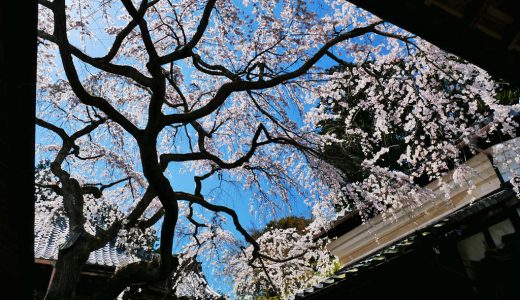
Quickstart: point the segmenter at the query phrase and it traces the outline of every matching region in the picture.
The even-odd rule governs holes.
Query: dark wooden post
[[[34,134],[36,59],[37,2],[33,0],[24,1],[2,1],[0,5],[0,96],[2,100],[0,108],[0,260],[0,274],[2,278],[0,285],[3,295],[14,294],[16,299],[33,299],[33,283],[32,276],[34,263],[33,246],[34,202]]]

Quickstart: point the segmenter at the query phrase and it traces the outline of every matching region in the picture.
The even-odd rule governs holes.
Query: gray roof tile
[[[64,244],[67,239],[68,231],[68,221],[65,217],[59,216],[50,221],[46,222],[40,218],[36,218],[35,222],[34,239],[34,252],[35,258],[50,260],[56,260],[60,246]],[[129,255],[121,248],[116,246],[115,241],[112,241],[101,248],[91,253],[88,260],[88,264],[104,266],[117,267],[122,266],[134,261],[136,260]]]

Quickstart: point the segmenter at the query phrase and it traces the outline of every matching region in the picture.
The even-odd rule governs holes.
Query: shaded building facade
[[[346,216],[336,224],[335,228],[326,234],[335,239],[328,245],[328,249],[339,258],[342,268],[334,275],[298,294],[297,299],[336,299],[361,297],[371,299],[382,298],[391,299],[520,299],[520,291],[517,286],[517,281],[520,276],[520,201],[509,183],[510,177],[520,173],[520,165],[513,159],[519,155],[520,137],[507,142],[493,146],[470,159],[466,164],[476,171],[468,180],[475,184],[470,193],[468,185],[453,182],[453,170],[441,179],[426,185],[437,196],[414,211],[400,210],[394,220],[383,220],[380,215],[363,224],[355,213]]]

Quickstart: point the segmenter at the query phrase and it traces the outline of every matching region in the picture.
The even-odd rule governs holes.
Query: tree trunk
[[[80,238],[74,243],[65,249],[60,249],[56,263],[54,275],[51,283],[46,295],[45,300],[71,300],[75,299],[76,288],[80,277],[83,266],[85,265],[88,259],[90,252],[86,241]]]
[[[156,264],[148,262],[134,262],[122,268],[108,280],[106,284],[97,294],[92,297],[95,300],[108,300],[115,299],[119,294],[123,292],[126,287],[139,283],[144,283],[157,280],[162,277],[159,271],[159,266]]]
[[[104,287],[96,294],[91,298],[95,300],[110,300],[115,298],[124,291],[124,289],[130,286],[148,284],[168,279],[174,271],[179,267],[178,257],[174,257],[169,260],[170,264],[165,264],[161,261],[152,261],[148,262],[142,261],[132,263],[125,266],[120,269],[109,279]]]

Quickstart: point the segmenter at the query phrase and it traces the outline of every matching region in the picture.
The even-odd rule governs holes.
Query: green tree
[[[298,216],[290,216],[282,218],[277,220],[273,220],[267,223],[267,225],[262,229],[258,229],[254,228],[250,229],[250,233],[253,238],[257,239],[265,233],[270,230],[277,229],[282,229],[295,228],[300,234],[304,231],[311,222],[312,220],[304,217]]]

